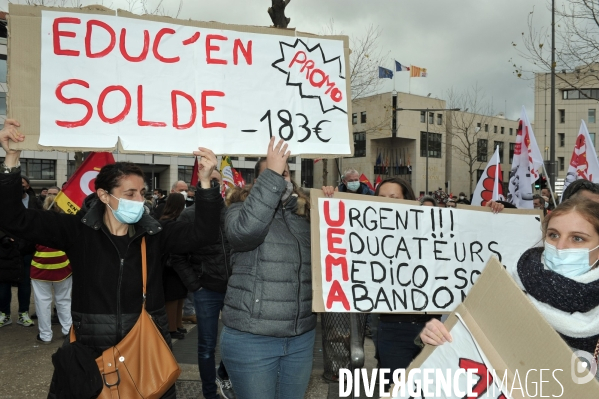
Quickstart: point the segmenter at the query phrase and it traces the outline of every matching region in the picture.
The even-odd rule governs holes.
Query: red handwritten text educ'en
[[[117,31],[107,23],[99,20],[87,20],[85,36],[78,41],[76,32],[68,30],[69,25],[81,25],[81,19],[72,17],[58,17],[53,22],[53,51],[56,56],[98,58],[102,58],[116,51],[128,62],[137,63],[145,61],[150,54],[158,61],[169,64],[181,62],[181,56],[166,55],[160,51],[161,40],[166,36],[176,34],[175,30],[170,28],[162,28],[151,38],[148,30],[143,30],[143,48],[140,54],[133,55],[129,54],[126,47],[127,29],[122,27],[118,36],[119,43],[117,48]],[[103,89],[96,103],[97,116],[105,123],[112,124],[123,121],[131,111],[134,95],[137,105],[137,125],[142,126],[167,127],[166,121],[151,121],[143,118],[143,85],[138,85],[135,95],[122,85],[112,85]],[[198,106],[195,97],[181,90],[171,90],[170,95],[172,114],[171,126],[177,129],[189,129],[195,124]],[[77,85],[89,89],[91,84],[81,79],[68,79],[58,84],[55,93],[57,99],[64,104],[73,104],[83,106],[87,109],[85,116],[79,120],[73,121],[55,120],[58,126],[72,128],[86,125],[93,116],[94,108],[90,101],[79,97],[68,98],[64,96],[63,89],[70,85]],[[207,34],[204,47],[206,64],[225,65],[229,63],[226,56],[222,54],[220,44],[229,40],[225,35]],[[226,97],[225,92],[217,90],[202,90],[200,101],[202,128],[227,128],[226,122],[208,120],[207,113],[215,110],[215,106],[209,104],[209,97]],[[233,42],[232,55],[233,65],[238,65],[241,57],[247,65],[252,65],[252,40],[243,43],[238,37]],[[117,91],[124,99],[123,109],[115,116],[107,116],[104,112],[104,104],[107,95]],[[93,37],[101,32],[104,35],[108,34],[111,39],[104,49],[92,49]],[[179,120],[178,101],[186,101],[190,104],[191,112],[189,120],[183,121]],[[182,40],[182,45],[187,46],[198,42],[201,37],[201,32],[196,32],[190,37]],[[63,42],[60,38],[70,38],[69,42]]]
[[[346,231],[343,227],[345,220],[345,205],[343,201],[339,201],[339,213],[337,219],[333,220],[330,213],[330,201],[324,201],[324,216],[327,227],[326,239],[327,241],[327,255],[325,259],[325,277],[327,282],[332,282],[327,298],[326,305],[327,309],[331,309],[334,302],[341,302],[346,311],[350,311],[350,306],[346,295],[337,279],[333,279],[333,266],[340,266],[343,281],[348,281],[349,277],[346,256],[347,250],[339,246],[343,241],[343,237]]]

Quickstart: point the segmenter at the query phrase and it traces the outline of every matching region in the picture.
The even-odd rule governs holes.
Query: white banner
[[[592,139],[591,138],[584,120],[581,120],[581,124],[572,155],[564,184],[564,192],[569,184],[578,179],[583,179],[597,183],[599,182],[599,163]]]
[[[188,153],[201,145],[223,154],[264,154],[271,135],[287,140],[294,154],[350,154],[348,119],[348,98],[350,94],[346,92],[344,44],[342,40],[283,36],[187,26],[122,17],[50,11],[43,11],[41,33],[40,145],[64,147],[113,148],[119,137],[125,150],[152,152]]]
[[[507,201],[513,204],[520,209],[533,209],[533,194],[532,186],[540,175],[540,169],[543,165],[543,159],[537,144],[532,127],[529,120],[524,105],[521,110],[521,116],[517,132],[517,136],[510,175]]]
[[[449,313],[460,303],[472,287],[490,256],[496,256],[505,265],[516,263],[523,252],[541,241],[540,216],[536,214],[493,213],[473,210],[427,207],[374,201],[371,196],[368,201],[325,198],[318,198],[320,259],[322,282],[322,294],[325,311],[338,312],[375,312],[379,313],[426,312]]]
[[[487,165],[476,187],[472,198],[471,205],[484,206],[490,201],[495,201],[504,200],[503,189],[502,174],[499,153],[499,148],[498,145],[493,156]]]

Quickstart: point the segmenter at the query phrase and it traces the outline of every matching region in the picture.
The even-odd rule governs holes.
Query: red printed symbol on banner
[[[472,389],[474,396],[469,396],[467,395],[463,398],[478,398],[482,396],[493,382],[493,377],[488,371],[487,367],[482,363],[477,362],[469,359],[459,358],[459,367],[466,370],[470,369],[475,370],[475,375],[479,375],[480,379]]]
[[[498,194],[503,197],[503,192],[502,175],[501,166],[490,165],[486,172],[487,173],[483,182],[483,187],[484,189],[481,193],[482,203],[479,205],[484,206],[493,199],[493,192],[495,184],[495,177],[497,174]]]
[[[575,146],[570,163],[572,167],[576,168],[577,178],[580,178],[592,181],[593,175],[588,175],[588,169],[589,165],[587,159],[587,149],[585,136],[581,134],[577,137]]]

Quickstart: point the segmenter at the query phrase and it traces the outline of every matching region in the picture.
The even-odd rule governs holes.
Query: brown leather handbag
[[[177,362],[173,355],[171,350],[145,308],[147,272],[146,247],[145,236],[142,241],[143,305],[139,319],[127,335],[116,345],[107,349],[96,360],[104,385],[98,399],[158,399],[175,383],[181,372]],[[69,341],[74,342],[76,338],[72,328]]]

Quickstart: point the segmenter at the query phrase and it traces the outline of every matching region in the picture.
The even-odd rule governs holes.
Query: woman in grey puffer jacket
[[[312,311],[312,288],[310,247],[309,201],[290,179],[287,146],[281,141],[273,149],[274,139],[270,140],[267,158],[259,160],[255,168],[257,178],[252,188],[232,189],[227,196],[228,208],[225,221],[225,231],[232,249],[232,263],[233,273],[229,280],[223,312],[224,327],[221,337],[221,354],[238,399],[303,398],[311,373],[316,321],[316,316]]]

